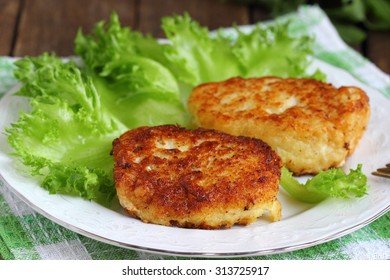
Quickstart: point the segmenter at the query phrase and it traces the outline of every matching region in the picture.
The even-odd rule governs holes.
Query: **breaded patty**
[[[336,88],[332,85],[311,79],[293,78],[265,77],[261,78],[232,78],[226,81],[206,83],[194,88],[188,100],[188,108],[194,119],[195,126],[219,130],[234,135],[240,135],[258,138],[269,144],[279,155],[289,170],[296,175],[307,174],[315,174],[328,168],[341,166],[345,160],[355,149],[367,126],[370,114],[369,100],[364,91],[356,87],[344,87]]]
[[[126,132],[113,142],[114,176],[117,193],[120,203],[130,215],[140,218],[143,222],[172,226],[207,229],[228,228],[235,224],[245,225],[255,221],[264,214],[269,214],[271,221],[279,221],[281,214],[281,207],[277,197],[282,163],[278,155],[263,141],[247,137],[238,137],[212,130],[200,129],[190,130],[174,125],[164,125],[153,127],[142,127]]]

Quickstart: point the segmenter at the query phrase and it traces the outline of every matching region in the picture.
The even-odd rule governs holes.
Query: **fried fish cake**
[[[336,88],[332,85],[311,79],[293,78],[264,77],[262,78],[232,78],[226,81],[206,83],[194,88],[188,100],[188,108],[194,119],[195,125],[206,128],[219,130],[234,135],[240,135],[258,138],[269,144],[279,155],[289,170],[296,175],[309,174],[315,174],[322,170],[340,166],[344,163],[346,157],[354,151],[367,126],[370,114],[369,99],[363,90],[356,87],[344,87]]]
[[[282,163],[278,155],[263,141],[247,137],[237,137],[213,130],[200,129],[190,130],[174,125],[163,125],[154,127],[141,127],[127,132],[114,140],[112,153],[115,161],[114,178],[119,201],[129,214],[140,219],[144,222],[179,227],[208,229],[229,228],[235,224],[247,225],[266,213],[273,222],[279,220],[281,215],[281,207],[277,197]]]

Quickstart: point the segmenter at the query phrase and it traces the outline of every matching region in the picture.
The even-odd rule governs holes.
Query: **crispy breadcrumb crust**
[[[277,197],[282,163],[278,155],[266,144],[260,140],[247,137],[238,137],[212,130],[200,129],[190,130],[174,125],[163,125],[155,127],[141,127],[127,132],[114,140],[112,153],[115,161],[114,176],[119,201],[129,214],[145,222],[171,226],[207,229],[229,228],[235,224],[246,225],[257,220],[262,215],[268,213],[272,221],[280,220],[281,207]]]
[[[220,82],[205,83],[193,89],[188,101],[188,108],[194,120],[195,126],[219,130],[234,135],[240,135],[258,138],[269,144],[280,156],[288,168],[297,175],[306,174],[315,174],[322,170],[340,166],[344,163],[347,156],[353,153],[367,126],[370,114],[369,99],[364,91],[356,87],[343,87],[337,88],[329,84],[312,79],[294,78],[264,77],[260,78],[233,78]]]

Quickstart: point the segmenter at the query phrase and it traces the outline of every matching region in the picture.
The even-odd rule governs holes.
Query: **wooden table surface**
[[[163,34],[160,28],[160,19],[164,16],[176,14],[182,14],[185,10],[197,21],[211,29],[230,26],[234,23],[240,25],[253,23],[271,18],[262,8],[234,3],[234,1],[204,0],[100,0],[0,0],[0,55],[16,56],[33,55],[38,55],[44,52],[54,52],[59,56],[73,55],[73,41],[78,28],[82,28],[84,32],[89,32],[98,21],[103,19],[107,20],[112,11],[116,11],[119,15],[122,24],[145,33],[149,33],[162,38]],[[389,57],[390,41],[390,32],[376,32],[368,32],[368,38],[363,44],[353,47],[387,73],[390,73],[390,61]]]

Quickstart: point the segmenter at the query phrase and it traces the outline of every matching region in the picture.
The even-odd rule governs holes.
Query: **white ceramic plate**
[[[329,82],[337,86],[346,85],[354,85],[362,88],[369,94],[372,114],[368,129],[354,154],[346,162],[345,169],[356,168],[358,163],[363,163],[363,171],[367,174],[370,186],[369,195],[359,199],[343,200],[331,198],[316,205],[307,204],[296,202],[282,191],[279,196],[283,207],[282,220],[274,223],[262,220],[247,226],[239,226],[223,230],[203,230],[175,228],[143,223],[124,214],[120,207],[115,210],[107,209],[95,203],[72,197],[60,195],[51,195],[39,186],[36,180],[24,172],[17,159],[9,155],[10,149],[4,134],[0,134],[0,174],[10,189],[37,211],[62,226],[81,234],[107,243],[132,249],[174,255],[210,257],[231,257],[261,255],[291,251],[316,245],[340,237],[358,229],[378,218],[390,209],[390,180],[370,175],[372,171],[390,161],[390,134],[389,130],[390,110],[390,101],[381,94],[357,81],[349,73],[316,60],[314,65],[327,72]],[[25,100],[10,93],[0,100],[0,130],[3,131],[9,124],[17,119],[19,110],[27,105]]]

